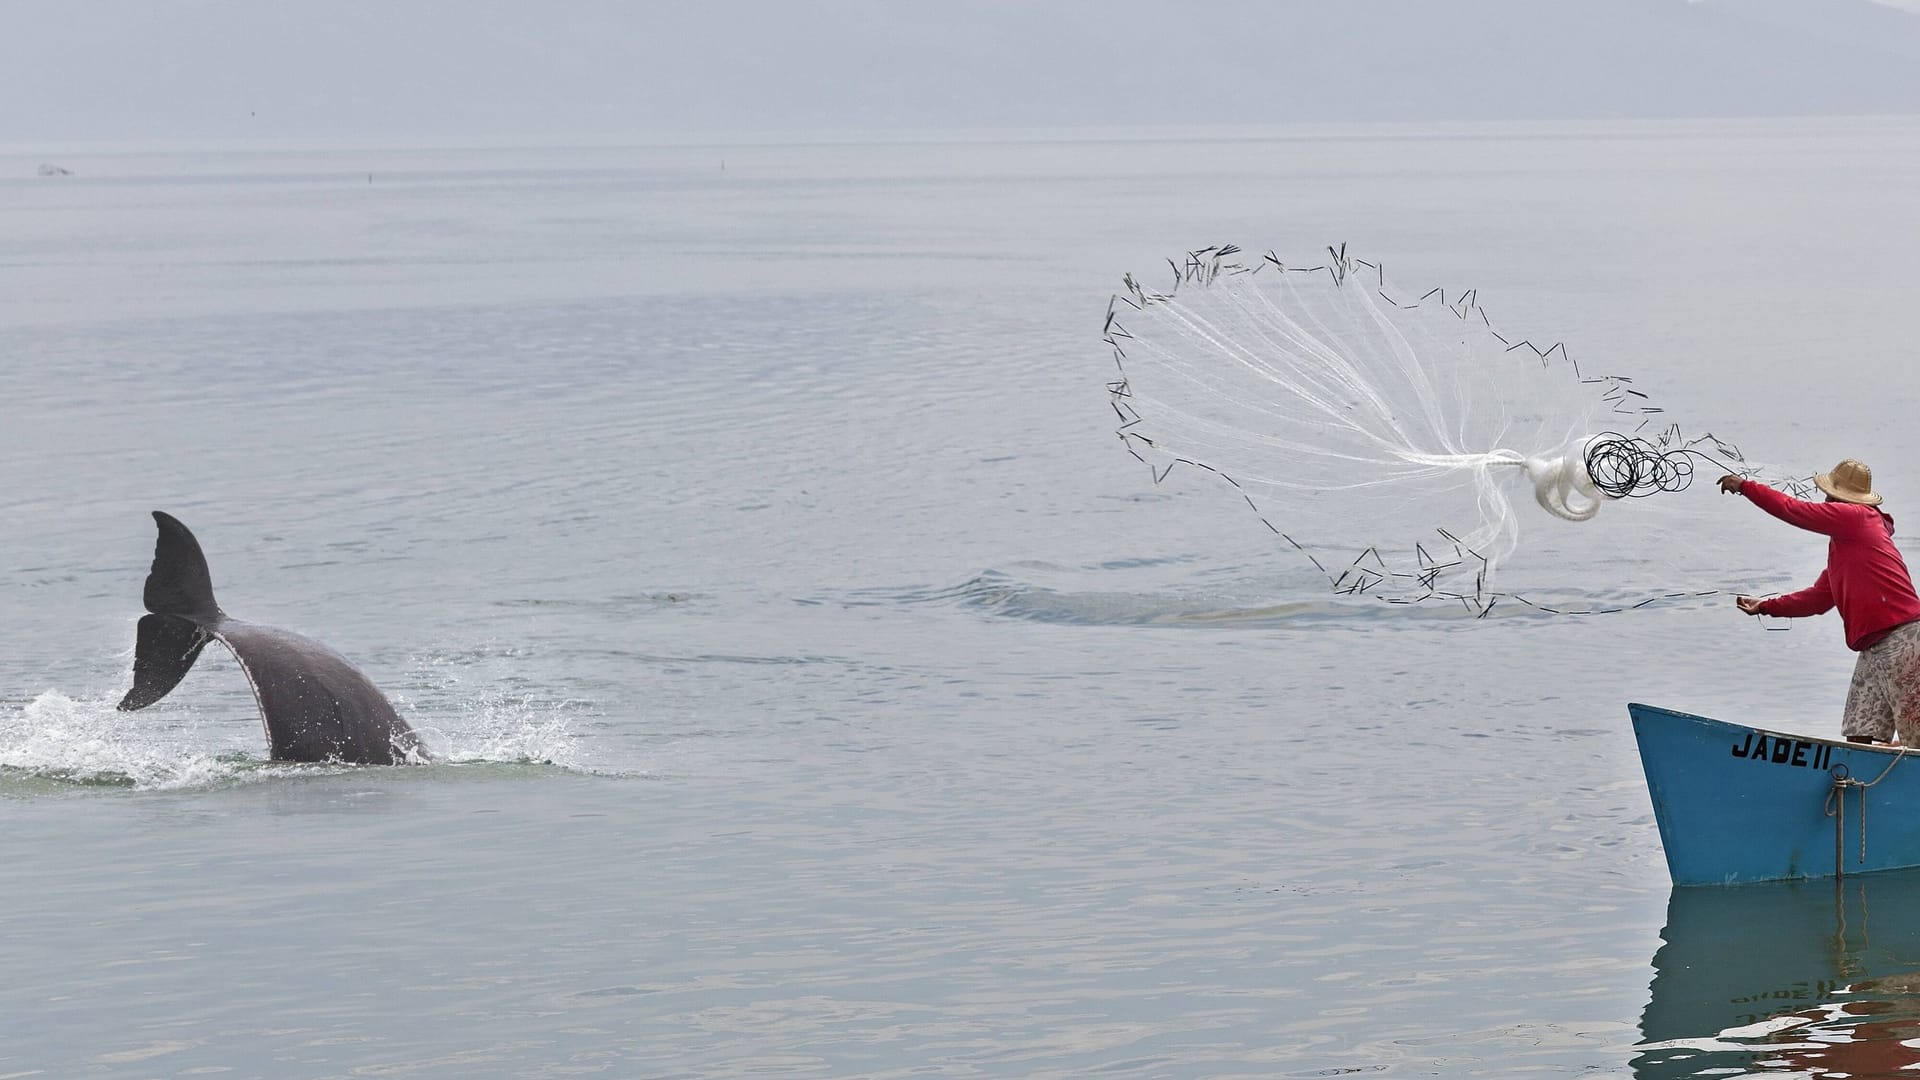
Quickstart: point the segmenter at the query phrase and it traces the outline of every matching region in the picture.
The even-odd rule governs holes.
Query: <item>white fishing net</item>
[[[1163,481],[1175,469],[1200,469],[1235,487],[1276,536],[1311,560],[1337,591],[1402,603],[1444,599],[1483,614],[1499,597],[1493,578],[1519,545],[1529,515],[1586,522],[1614,500],[1687,487],[1697,462],[1711,471],[1748,471],[1736,448],[1705,435],[1689,441],[1627,376],[1581,369],[1563,346],[1502,333],[1470,292],[1401,292],[1378,265],[1330,248],[1327,258],[1297,265],[1227,246],[1196,251],[1172,266],[1164,292],[1130,276],[1110,307],[1104,332],[1119,370],[1109,388],[1122,442]]]

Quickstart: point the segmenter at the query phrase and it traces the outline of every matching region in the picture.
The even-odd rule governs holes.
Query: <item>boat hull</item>
[[[1769,731],[1633,703],[1629,709],[1671,877],[1676,886],[1824,878],[1920,865],[1920,761],[1920,753],[1902,755],[1895,750]],[[1834,790],[1836,773],[1874,786],[1846,788],[1840,830],[1836,826]]]

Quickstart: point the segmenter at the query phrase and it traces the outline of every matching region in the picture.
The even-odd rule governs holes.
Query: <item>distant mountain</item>
[[[1872,0],[1224,0],[1183,5],[1164,0],[703,0],[699,3],[500,0],[280,0],[153,4],[145,0],[0,0],[8,30],[0,42],[0,141],[118,137],[266,137],[690,132],[1044,126],[1116,126],[1920,113],[1920,13]]]

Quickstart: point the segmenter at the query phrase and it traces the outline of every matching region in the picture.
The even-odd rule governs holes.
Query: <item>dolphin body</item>
[[[319,642],[285,630],[247,623],[227,616],[215,602],[207,562],[197,541],[184,524],[164,512],[154,511],[158,534],[153,564],[144,589],[145,614],[138,623],[133,685],[117,708],[136,711],[161,699],[183,679],[208,640],[218,640],[232,652],[248,679],[260,709],[273,761],[399,764],[427,759],[421,739],[398,715],[380,690],[346,659]]]

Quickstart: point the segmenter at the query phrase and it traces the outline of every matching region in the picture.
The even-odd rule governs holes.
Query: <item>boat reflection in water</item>
[[[1715,888],[1677,888],[1671,893],[1662,944],[1652,961],[1655,971],[1633,1067],[1637,1078],[1670,1078],[1782,1073],[1813,1077],[1920,1077],[1920,870],[1903,870],[1831,880]]]

